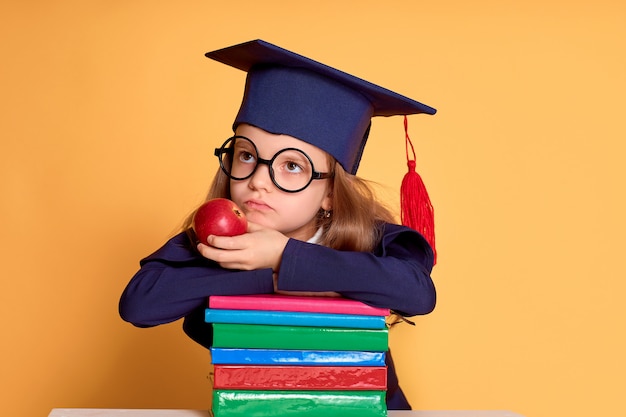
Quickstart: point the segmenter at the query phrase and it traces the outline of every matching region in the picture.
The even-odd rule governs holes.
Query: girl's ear
[[[332,211],[333,196],[333,192],[332,187],[329,187],[326,194],[321,203],[321,208],[326,211]]]
[[[321,208],[326,212],[332,211],[333,199],[334,183],[334,178],[328,180],[328,186],[326,191],[326,195],[323,199],[321,203]],[[330,163],[329,170],[336,172],[338,164],[332,157],[333,156],[328,155],[328,158],[331,158],[333,162]],[[334,166],[334,169],[330,168]]]
[[[321,209],[325,211],[331,211],[332,209],[332,200],[333,202],[332,196],[332,192],[329,192],[323,199],[321,203]]]

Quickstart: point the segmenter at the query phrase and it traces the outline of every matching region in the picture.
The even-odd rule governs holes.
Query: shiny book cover
[[[255,310],[243,310],[217,309],[207,308],[205,311],[205,321],[208,323],[227,323],[250,324],[326,327],[359,328],[379,329],[386,328],[385,320],[385,316],[321,313]]]
[[[210,296],[208,302],[208,308],[222,309],[261,310],[284,311],[308,312],[363,315],[390,316],[390,309],[374,307],[359,301],[340,297],[320,297],[294,296],[275,294],[267,294],[265,295],[244,295],[222,296]]]
[[[385,366],[385,352],[360,351],[304,350],[262,349],[222,348],[211,347],[211,363],[216,364],[249,365],[257,364],[264,365],[333,366]]]
[[[363,329],[329,328],[286,326],[213,323],[213,347],[238,348],[294,349],[327,350],[347,350],[384,351],[388,350],[388,329]]]
[[[280,390],[387,390],[387,367],[347,366],[284,366],[262,365],[214,365],[213,376],[213,388],[218,389]]]
[[[213,391],[213,400],[212,409],[214,417],[347,417],[387,417],[387,412],[385,397],[385,391],[288,391],[240,390],[217,390]]]

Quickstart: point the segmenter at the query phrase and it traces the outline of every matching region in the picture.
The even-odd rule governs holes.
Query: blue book
[[[210,323],[255,324],[274,325],[297,326],[328,327],[349,328],[372,329],[386,329],[385,316],[356,315],[324,313],[299,312],[283,311],[249,310],[214,309],[208,308],[205,311],[205,322]]]
[[[213,364],[245,365],[272,365],[347,366],[385,366],[385,352],[367,351],[348,351],[302,350],[260,349],[218,348],[212,347],[210,350]]]

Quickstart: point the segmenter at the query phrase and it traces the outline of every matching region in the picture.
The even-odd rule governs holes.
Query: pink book
[[[209,297],[208,306],[213,309],[254,310],[282,311],[297,312],[322,313],[382,316],[388,316],[390,313],[390,309],[373,307],[359,301],[345,298],[335,297],[323,297],[291,296],[275,294],[263,294],[261,295],[212,296]]]

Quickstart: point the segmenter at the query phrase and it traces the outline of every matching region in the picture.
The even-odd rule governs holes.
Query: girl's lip
[[[253,200],[248,200],[244,203],[247,208],[252,209],[264,211],[271,210],[271,207],[264,202],[259,200],[257,200],[251,199]]]

